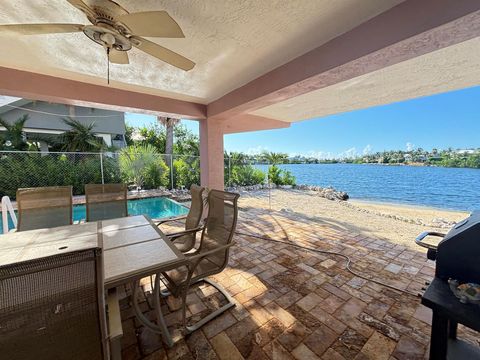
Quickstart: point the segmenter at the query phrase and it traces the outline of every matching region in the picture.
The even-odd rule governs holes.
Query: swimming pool
[[[175,216],[181,216],[188,213],[188,208],[166,197],[154,197],[150,198],[138,199],[132,200],[128,200],[127,206],[129,215],[140,215],[144,214],[149,216],[151,218],[163,218]],[[81,221],[86,219],[86,209],[85,205],[75,205],[73,208],[73,222]],[[0,234],[3,233],[3,224],[0,216]],[[13,225],[9,216],[9,228],[12,229]]]

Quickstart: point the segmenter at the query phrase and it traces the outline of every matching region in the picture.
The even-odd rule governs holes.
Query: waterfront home
[[[249,1],[229,0],[196,1],[20,0],[3,3],[0,15],[0,95],[113,111],[142,113],[199,121],[201,185],[216,190],[224,190],[225,163],[223,138],[225,134],[285,128],[295,122],[479,85],[480,3],[476,0]],[[74,284],[76,293],[90,274],[90,280],[102,285],[104,269],[109,277],[109,320],[116,319],[113,335],[88,330],[106,322],[101,285],[90,308],[69,306],[77,297],[64,297],[44,313],[55,319],[53,329],[43,344],[21,334],[32,329],[40,337],[53,328],[35,311],[27,312],[26,288],[36,289],[36,272],[29,268],[19,286],[0,286],[0,318],[18,331],[1,327],[0,349],[12,348],[12,359],[34,349],[39,350],[22,358],[94,358],[84,353],[85,346],[96,347],[96,356],[111,341],[111,356],[127,359],[217,359],[401,359],[446,358],[447,344],[461,338],[478,347],[478,312],[460,319],[433,315],[416,295],[435,274],[435,263],[426,257],[426,250],[411,250],[387,240],[345,229],[339,222],[262,209],[246,204],[240,208],[233,249],[230,236],[224,243],[221,271],[212,276],[229,293],[235,306],[194,331],[184,331],[181,311],[193,322],[223,307],[225,298],[205,284],[184,296],[160,298],[157,290],[152,296],[151,283],[158,290],[161,271],[173,294],[176,276],[166,274],[183,257],[149,219],[139,216],[23,233],[0,235],[3,266],[23,266],[14,259],[39,258],[39,248],[49,254],[61,251],[74,256],[80,228],[88,244],[98,235],[107,242],[112,231],[117,241],[94,250],[95,267],[68,278],[68,270],[57,274],[63,281],[41,283],[50,290]],[[207,233],[234,216],[226,216],[233,204],[214,205]],[[56,206],[72,211],[70,196],[63,196]],[[68,337],[69,332],[79,323],[87,328],[81,335]],[[143,267],[140,273],[137,267],[149,261],[160,261],[163,267]],[[70,181],[80,188],[84,185],[81,170]],[[77,348],[72,354],[69,342],[49,340],[61,335]],[[91,322],[66,321],[68,314]],[[119,271],[128,275],[129,284],[120,282]],[[100,268],[102,249],[109,267]],[[53,241],[52,246],[40,246],[42,238]],[[468,305],[452,301],[455,311]],[[1,281],[11,284],[10,275],[2,275]],[[49,297],[39,295],[39,303]],[[223,260],[230,253],[228,266]]]
[[[27,141],[32,139],[39,143],[39,147],[43,152],[48,152],[48,144],[40,139],[42,136],[55,138],[71,128],[61,119],[69,117],[75,118],[86,126],[94,124],[93,131],[96,136],[102,138],[107,146],[114,146],[117,148],[122,148],[126,145],[125,138],[125,121],[123,112],[70,105],[56,104],[48,102],[30,100],[13,97],[7,97],[3,96],[0,100],[0,118],[11,124],[28,114],[28,119],[25,124],[23,129]],[[0,133],[6,129],[0,126]]]

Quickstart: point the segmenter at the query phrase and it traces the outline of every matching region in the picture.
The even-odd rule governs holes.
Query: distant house
[[[455,152],[460,155],[466,155],[475,154],[477,150],[471,149],[458,149],[460,150],[456,150]]]
[[[125,117],[123,112],[98,109],[69,105],[57,104],[11,97],[0,96],[0,117],[7,122],[12,123],[27,113],[29,117],[24,127],[24,131],[28,140],[34,138],[39,135],[59,135],[70,129],[62,120],[63,118],[70,117],[75,119],[86,125],[94,123],[94,131],[95,135],[102,138],[108,146],[114,146],[118,148],[122,148],[126,146],[125,135]],[[43,141],[37,141],[40,145],[41,151],[48,151],[48,145]],[[6,129],[0,126],[0,132]]]

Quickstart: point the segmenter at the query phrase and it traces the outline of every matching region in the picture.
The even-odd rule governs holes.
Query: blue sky
[[[435,148],[461,148],[480,147],[480,86],[452,92],[361,110],[314,119],[292,124],[290,128],[229,135],[225,135],[225,148],[229,151],[240,151],[254,153],[264,150],[322,157],[333,157],[387,150],[405,150],[409,147],[421,147],[428,150]],[[154,123],[155,119],[150,116],[127,114],[127,122],[134,125]],[[194,121],[182,121],[188,128],[198,134],[198,123]]]

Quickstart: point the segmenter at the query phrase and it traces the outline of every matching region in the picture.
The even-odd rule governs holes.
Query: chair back
[[[238,200],[240,194],[216,190],[210,190],[208,197],[208,202],[209,210],[205,226],[202,233],[202,238],[199,253],[206,252],[231,243],[236,228],[238,213]],[[210,263],[214,264],[218,267],[215,271],[221,271],[228,264],[228,249],[223,252],[217,252],[211,255],[206,258]]]
[[[108,358],[107,338],[105,312],[102,256],[100,248],[91,248],[0,266],[0,358],[9,360],[32,359],[38,360],[49,359],[78,359],[87,360]]]
[[[202,220],[203,208],[204,207],[203,198],[204,187],[193,184],[190,189],[191,197],[192,199],[190,208],[185,221],[185,230],[189,230],[198,227],[201,220]]]
[[[127,201],[127,184],[85,184],[86,204],[86,218],[87,222],[111,219],[128,216]]]
[[[43,228],[48,228],[72,224],[72,186],[59,186],[56,187],[21,188],[17,190],[16,196],[18,212],[18,231],[22,231]]]

